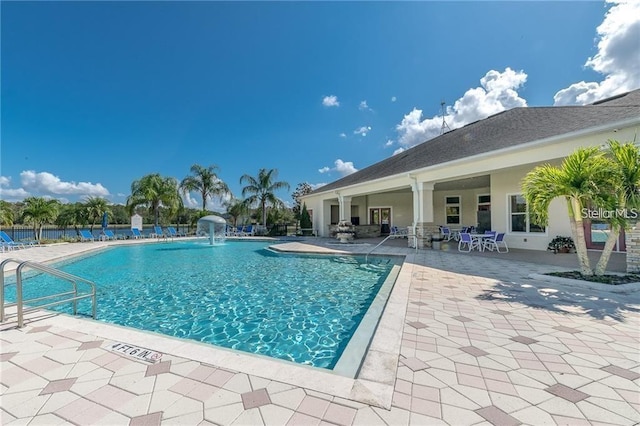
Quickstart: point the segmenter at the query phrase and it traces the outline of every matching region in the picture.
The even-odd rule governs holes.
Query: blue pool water
[[[365,265],[362,258],[314,255],[277,254],[267,249],[268,242],[232,242],[212,247],[200,240],[115,247],[99,253],[57,265],[60,269],[95,282],[97,286],[97,320],[180,337],[324,368],[333,368],[394,264],[393,258],[377,258],[374,267]],[[36,275],[24,281],[24,298],[29,299],[41,295],[45,287],[50,295],[57,286],[61,292],[69,286],[51,277]],[[89,314],[91,310],[89,302],[81,302],[79,312]],[[15,285],[7,288],[7,298],[12,300]],[[70,305],[61,305],[60,310],[70,312]]]

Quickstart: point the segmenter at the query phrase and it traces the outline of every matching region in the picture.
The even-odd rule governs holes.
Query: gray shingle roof
[[[633,118],[640,118],[640,89],[622,95],[600,101],[594,105],[555,107],[530,107],[516,108],[502,112],[446,133],[372,165],[317,189],[312,193],[319,193],[395,175],[459,159],[519,145]]]

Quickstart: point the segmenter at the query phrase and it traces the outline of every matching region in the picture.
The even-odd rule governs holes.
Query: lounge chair
[[[106,229],[105,228],[102,232],[102,233],[99,238],[104,241],[109,240],[116,240],[117,238],[113,231]]]
[[[140,231],[138,228],[131,228],[132,236],[133,239],[140,239],[144,238],[144,236]]]
[[[451,228],[446,226],[442,226],[441,228],[441,232],[444,240],[449,241],[455,238],[452,232],[451,233]]]
[[[95,239],[92,233],[88,230],[81,230],[79,231],[80,235],[80,240],[81,242],[90,241],[95,241]]]
[[[392,226],[390,229],[390,236],[393,238],[404,238],[408,237],[408,232],[406,228],[400,228],[397,226]]]
[[[238,232],[238,235],[241,236],[252,236],[256,233],[255,232],[253,225],[245,225],[242,229],[242,230]]]
[[[161,226],[154,226],[154,232],[150,234],[150,237],[155,238],[166,238],[169,236],[165,234]]]
[[[177,231],[174,227],[169,227],[171,226],[167,227],[167,231],[170,237],[180,237],[187,236],[183,233],[181,233]]]
[[[4,231],[0,231],[0,239],[2,243],[2,246],[7,250],[12,250],[16,248],[22,249],[26,248],[26,247],[25,243],[21,242],[16,242]],[[35,245],[33,244],[28,244],[31,245]]]

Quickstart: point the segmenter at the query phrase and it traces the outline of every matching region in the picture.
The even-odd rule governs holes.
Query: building
[[[640,128],[640,89],[584,106],[542,107],[513,108],[446,133],[317,189],[302,198],[312,216],[314,229],[322,236],[330,236],[340,220],[350,221],[355,225],[357,235],[386,235],[392,226],[408,227],[410,233],[418,236],[418,247],[431,247],[431,236],[439,232],[439,225],[448,225],[454,228],[470,225],[506,232],[506,240],[510,248],[545,250],[549,241],[556,235],[571,235],[566,206],[564,199],[554,200],[550,207],[550,220],[547,228],[541,228],[530,222],[526,204],[521,194],[521,179],[536,166],[544,163],[558,164],[578,147],[601,146],[611,138],[623,142],[635,140]],[[595,220],[585,224],[589,249],[603,246],[604,225]],[[625,251],[624,235],[615,249]]]

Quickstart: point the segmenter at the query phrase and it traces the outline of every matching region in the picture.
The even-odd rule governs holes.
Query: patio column
[[[351,216],[351,206],[352,196],[345,196],[338,194],[339,206],[339,221],[345,221],[350,222]]]
[[[413,196],[414,224],[417,240],[418,248],[431,248],[431,242],[432,234],[439,232],[438,226],[434,222],[433,194],[434,186],[434,182],[416,182],[412,184]],[[414,243],[410,237],[409,245]]]

